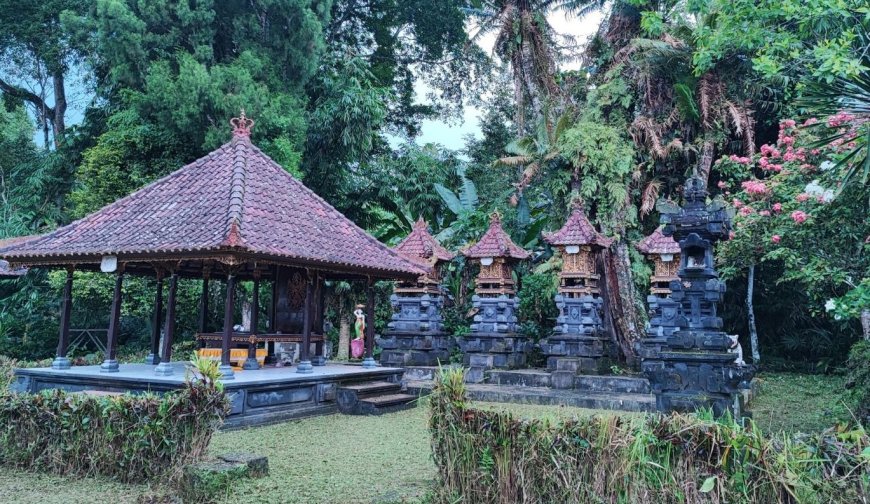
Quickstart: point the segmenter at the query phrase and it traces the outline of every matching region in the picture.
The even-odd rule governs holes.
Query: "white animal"
[[[738,335],[728,335],[729,339],[731,339],[731,344],[729,352],[737,354],[737,356],[734,362],[740,367],[747,365],[743,359],[743,352],[741,344],[738,341]]]

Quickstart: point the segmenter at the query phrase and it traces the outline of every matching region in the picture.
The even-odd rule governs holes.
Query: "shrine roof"
[[[645,254],[680,254],[680,248],[677,242],[671,236],[665,236],[662,232],[663,226],[659,226],[654,232],[636,244],[636,248],[641,252]]]
[[[478,242],[460,251],[464,256],[472,258],[495,257],[504,257],[516,259],[525,259],[530,256],[529,252],[516,245],[502,228],[500,217],[496,212],[491,217],[489,228],[487,230]]]
[[[563,227],[553,233],[544,233],[544,240],[553,245],[596,245],[605,248],[609,247],[612,243],[612,239],[606,237],[599,233],[589,221],[585,215],[580,204],[575,206]]]
[[[394,250],[406,258],[416,263],[430,265],[433,257],[436,261],[450,261],[454,256],[454,254],[441,245],[428,231],[426,222],[421,218],[414,225],[412,231],[404,240],[394,247]]]
[[[232,140],[203,157],[113,203],[81,219],[47,234],[12,245],[0,251],[0,256],[12,263],[32,266],[99,262],[103,256],[116,255],[120,261],[232,255],[291,265],[308,266],[327,270],[389,278],[415,276],[425,273],[426,269],[408,260],[375,239],[339,212],[251,143],[249,136],[253,122],[243,116],[235,120]]]

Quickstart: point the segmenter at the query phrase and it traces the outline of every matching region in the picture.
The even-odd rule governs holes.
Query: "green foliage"
[[[430,429],[433,455],[438,471],[435,501],[440,502],[703,502],[769,503],[791,498],[798,502],[850,503],[866,499],[870,488],[870,459],[866,455],[870,440],[863,428],[842,426],[814,436],[767,437],[750,420],[746,428],[728,417],[714,420],[708,412],[695,415],[650,415],[630,421],[616,416],[597,416],[556,421],[515,419],[510,413],[476,409],[468,406],[461,370],[442,370],[430,397]]]
[[[846,365],[847,375],[847,382],[846,386],[850,389],[850,393],[855,409],[855,413],[860,420],[866,422],[870,421],[870,341],[862,340],[854,345],[850,351]]]
[[[803,0],[709,0],[696,3],[697,10],[710,21],[705,29],[698,32],[698,48],[694,56],[694,66],[701,72],[715,65],[721,55],[734,51],[741,51],[751,55],[754,69],[761,75],[774,81],[792,78],[807,73],[815,77],[830,81],[839,76],[853,76],[866,68],[861,60],[860,46],[867,42],[861,38],[867,33],[870,11],[862,0],[824,0],[807,2]]]
[[[728,279],[742,278],[742,272],[750,264],[759,264],[762,275],[757,281],[761,304],[775,305],[759,322],[770,325],[774,333],[787,326],[783,318],[800,320],[782,340],[791,347],[789,354],[798,355],[810,348],[806,344],[815,343],[812,355],[817,358],[835,358],[840,362],[860,330],[857,320],[867,289],[862,286],[870,271],[870,258],[866,238],[870,233],[870,222],[866,220],[868,199],[866,188],[858,183],[847,186],[838,197],[834,197],[836,185],[846,167],[836,169],[836,161],[847,154],[838,144],[815,148],[817,127],[796,127],[793,121],[783,121],[778,143],[762,146],[762,154],[751,158],[723,158],[717,162],[717,170],[725,179],[719,184],[738,209],[733,238],[718,245],[720,272]],[[830,310],[833,317],[824,316]]]
[[[521,332],[536,342],[548,336],[552,332],[558,312],[553,300],[556,294],[557,280],[555,275],[551,273],[531,273],[522,277],[521,286],[517,296],[519,300],[518,318],[521,324]]]
[[[149,480],[160,477],[177,478],[182,467],[203,455],[213,434],[220,425],[229,408],[226,396],[208,378],[187,382],[182,390],[157,396],[152,394],[135,395],[99,396],[50,390],[35,395],[0,393],[0,458],[6,466],[40,470],[66,475],[101,475],[127,482]]]

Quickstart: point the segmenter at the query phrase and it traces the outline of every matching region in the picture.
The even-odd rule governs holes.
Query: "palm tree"
[[[470,0],[469,15],[476,23],[476,30],[472,36],[472,41],[478,41],[482,36],[492,33],[496,34],[494,52],[504,61],[510,63],[513,79],[516,110],[515,124],[521,135],[525,132],[526,120],[525,115],[526,107],[530,105],[532,110],[547,117],[547,111],[555,109],[561,105],[562,91],[556,80],[556,61],[558,57],[556,46],[556,34],[547,20],[547,14],[557,11],[581,15],[604,5],[604,0]]]
[[[724,58],[712,68],[699,75],[695,75],[693,61],[694,50],[690,42],[693,38],[693,28],[686,25],[679,25],[656,39],[636,38],[615,56],[616,61],[625,63],[630,77],[638,84],[642,99],[640,113],[633,122],[630,130],[635,143],[646,148],[653,159],[663,160],[675,153],[681,154],[696,153],[696,161],[693,171],[706,182],[709,178],[717,145],[731,136],[740,138],[744,153],[748,156],[755,154],[754,123],[751,99],[746,97],[748,87],[741,73],[747,63],[736,56]]]

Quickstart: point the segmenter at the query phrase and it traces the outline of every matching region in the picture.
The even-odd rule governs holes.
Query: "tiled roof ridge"
[[[581,203],[576,200],[572,205],[572,210],[562,227],[554,232],[543,233],[544,240],[553,245],[595,245],[606,248],[611,245],[613,240],[600,233],[590,221],[586,215]]]
[[[679,244],[670,236],[667,237],[663,235],[662,230],[664,226],[659,226],[649,235],[645,237],[634,245],[642,254],[680,254],[680,249]]]
[[[414,268],[420,270],[422,266],[407,259],[391,248],[386,246],[360,227],[352,220],[346,217],[337,210],[313,190],[309,188],[266,154],[253,143],[249,143],[247,146],[253,153],[263,158],[268,166],[295,185],[297,189],[309,195],[328,212],[332,214],[332,217],[346,220],[356,230],[360,232],[364,239],[375,246],[383,248],[387,253],[392,255],[396,258]]]
[[[467,247],[460,252],[467,257],[508,257],[516,259],[525,259],[529,257],[530,253],[512,241],[501,225],[500,215],[494,212],[491,217],[489,227],[480,239],[475,243]],[[492,245],[492,241],[498,250],[498,254],[494,254],[487,250],[482,251],[478,249],[486,249]]]
[[[239,135],[234,135],[231,144],[233,148],[233,166],[229,198],[226,236],[221,245],[232,247],[241,247],[244,243],[241,226],[243,214],[248,161],[245,149],[251,145],[247,136]]]
[[[421,216],[413,225],[412,230],[400,243],[393,247],[398,253],[410,258],[413,262],[418,262],[417,259],[428,259],[434,257],[438,260],[443,261],[449,261],[456,255],[441,245],[436,238],[429,233],[427,223]],[[421,250],[415,250],[419,247]]]

